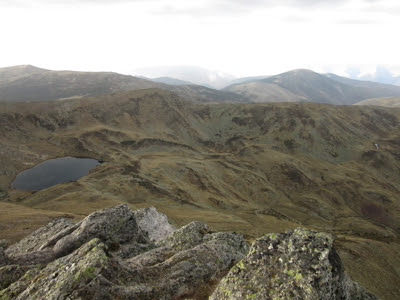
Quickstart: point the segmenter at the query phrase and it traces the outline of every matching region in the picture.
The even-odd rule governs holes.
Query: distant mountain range
[[[321,74],[308,70],[300,69],[287,72],[259,80],[232,85],[225,88],[224,91],[235,92],[257,102],[314,102],[334,104],[353,104],[365,99],[381,97],[396,96],[400,96],[400,87],[372,82],[354,80],[342,77],[332,74]]]
[[[171,80],[167,78],[177,79],[195,84],[202,85],[217,89],[222,89],[230,85],[248,82],[251,82],[271,77],[271,74],[259,76],[255,76],[236,78],[232,75],[218,71],[214,71],[192,66],[165,66],[163,67],[155,67],[139,69],[132,73],[147,76],[144,78],[155,78],[151,80],[159,81],[158,80],[160,76],[162,81],[166,78],[166,80]],[[386,84],[396,85],[400,86],[400,76],[395,75],[392,70],[387,68],[384,66],[377,66],[375,71],[367,74],[358,67],[351,68],[346,70],[347,76],[343,78],[361,81],[367,81]],[[161,81],[161,82],[169,84],[175,84],[173,81],[172,83]]]
[[[65,71],[55,71],[38,68],[30,65],[24,65],[14,67],[0,68],[0,101],[41,101],[58,100],[115,93],[116,92],[142,89],[155,88],[167,89],[174,92],[183,98],[196,102],[248,102],[241,95],[227,91],[223,91],[215,90],[207,87],[192,85],[171,85],[173,80],[159,79],[160,82],[132,76],[109,72],[87,72]],[[169,80],[170,84],[162,83]]]
[[[135,71],[139,74],[145,76],[149,78],[160,78],[167,77],[193,83],[193,84],[202,85],[211,88],[220,89],[230,84],[236,78],[229,74],[222,72],[217,71],[213,71],[203,68],[192,66],[166,66],[162,67],[156,67],[142,68]]]
[[[305,69],[299,69],[272,76],[263,76],[249,77],[233,80],[234,84],[219,90],[170,77],[142,78],[110,72],[93,72],[55,71],[38,68],[30,65],[0,68],[0,101],[40,101],[59,100],[109,94],[117,92],[153,88],[165,89],[175,93],[180,97],[191,101],[200,103],[211,102],[217,103],[224,102],[314,102],[341,105],[351,105],[367,99],[372,99],[386,97],[400,97],[400,87],[392,85],[356,80],[338,76],[334,74],[321,74]]]

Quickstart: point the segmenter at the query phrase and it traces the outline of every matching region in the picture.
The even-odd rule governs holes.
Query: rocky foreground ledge
[[[166,216],[158,212],[152,207],[136,211],[130,210],[126,204],[94,212],[76,225],[67,219],[57,219],[36,231],[16,244],[7,247],[4,241],[0,242],[0,299],[209,299],[266,299],[377,299],[344,274],[341,261],[333,246],[333,239],[331,235],[300,228],[280,234],[268,234],[255,241],[250,248],[241,235],[234,233],[212,233],[207,225],[200,222],[193,222],[179,229],[170,225]]]

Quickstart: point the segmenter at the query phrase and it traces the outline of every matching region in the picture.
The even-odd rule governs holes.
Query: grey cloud
[[[400,14],[400,3],[399,1],[393,2],[385,0],[362,0],[366,3],[368,3],[368,6],[363,8],[362,11],[370,14],[383,13],[384,13],[392,15],[396,15]]]
[[[370,18],[355,18],[353,19],[340,19],[335,22],[335,24],[350,25],[361,25],[378,24],[384,24],[384,20],[378,20]]]
[[[93,4],[109,4],[111,5],[117,3],[130,3],[135,2],[156,1],[160,0],[38,0],[34,1],[28,0],[0,0],[0,6],[11,6],[22,7],[26,6],[29,7],[37,5],[47,5],[51,6],[58,5],[65,5],[88,4],[86,3]]]
[[[38,0],[34,1],[30,0],[0,0],[0,6],[23,6],[30,7],[40,5],[52,6],[63,5],[109,5],[135,3],[150,3],[155,4],[152,9],[151,13],[161,15],[189,15],[194,17],[231,16],[238,16],[247,14],[259,10],[277,7],[288,7],[295,8],[299,10],[322,9],[331,8],[335,9],[351,1],[357,1],[357,0],[265,0],[201,0],[193,1],[188,5],[188,0],[181,0],[180,3],[187,5],[180,5],[173,1],[159,0]],[[360,2],[369,4],[367,8],[360,9],[360,11],[372,15],[379,12],[391,14],[396,14],[400,13],[400,6],[395,7],[388,5],[386,0],[358,0]],[[370,24],[374,23],[373,19],[368,17],[360,17],[356,20],[339,20],[335,23],[346,24]],[[302,16],[296,17],[287,16],[287,22],[301,22],[307,20],[301,20]]]
[[[164,15],[162,14],[171,15],[188,15],[196,17],[208,16],[231,15],[241,14],[249,12],[250,8],[248,7],[243,7],[236,5],[226,5],[222,3],[218,3],[218,1],[214,1],[216,2],[211,5],[204,5],[195,7],[185,8],[169,5],[161,7],[159,10],[154,11],[154,13]]]
[[[265,9],[277,7],[291,7],[299,9],[323,8],[345,4],[347,0],[325,1],[327,0],[282,0],[278,1],[274,0],[211,0],[207,1],[196,1],[197,6],[194,5],[188,8],[184,8],[177,6],[167,5],[163,6],[158,10],[154,12],[158,14],[183,15],[189,15],[197,17],[208,16],[233,15],[240,15],[249,13],[261,9]],[[297,17],[296,22],[303,21],[298,19]]]
[[[309,21],[309,19],[301,16],[295,15],[290,15],[288,16],[284,18],[283,17],[283,21],[286,21],[290,23],[304,23]]]
[[[34,1],[28,0],[0,0],[0,5],[9,6],[9,5],[18,6],[50,5],[64,5],[91,4],[112,5],[118,3],[153,2],[159,3],[159,7],[165,7],[159,11],[161,12],[170,13],[196,13],[197,9],[204,12],[207,11],[212,14],[214,12],[219,13],[224,11],[231,12],[244,12],[258,8],[264,8],[280,6],[302,7],[319,6],[331,6],[346,2],[347,0],[338,0],[334,1],[320,0],[282,0],[278,1],[274,0],[225,0],[193,1],[193,9],[188,9],[184,10],[179,7],[171,7],[167,5],[169,1],[161,0],[38,0]],[[183,3],[187,3],[187,0],[182,0]],[[363,0],[367,2],[372,0]],[[168,7],[170,9],[164,9]]]
[[[377,6],[379,5],[372,6],[368,8],[363,9],[363,12],[371,14],[384,13],[384,14],[398,16],[400,13],[400,3],[396,6]]]
[[[302,7],[317,6],[336,6],[343,3],[351,1],[352,0],[336,0],[332,1],[324,0],[282,0],[278,1],[274,0],[216,0],[212,3],[216,3],[217,6],[222,5],[231,6],[252,7],[265,6],[263,7],[282,6]],[[117,3],[151,2],[159,2],[160,6],[168,2],[164,0],[37,0],[33,3],[49,4],[74,4],[78,3],[109,4],[111,5]],[[29,4],[34,2],[30,0],[0,0],[0,4]],[[363,2],[374,3],[381,3],[386,1],[384,0],[362,0]],[[196,1],[197,3],[202,1]],[[210,5],[211,8],[214,5]]]
[[[283,6],[304,7],[319,5],[329,6],[336,5],[340,3],[346,2],[346,0],[327,1],[325,0],[282,0],[278,1],[270,0],[255,0],[251,1],[241,0],[233,0],[229,1],[224,2],[235,3],[240,5],[251,6]]]
[[[207,13],[210,14],[230,13],[234,12],[239,13],[244,13],[264,8],[283,7],[290,7],[300,9],[337,8],[355,0],[289,0],[210,0],[207,1],[196,1],[197,6],[195,5],[188,9],[183,9],[178,6],[164,6],[159,12],[179,14],[187,14],[202,15]],[[370,5],[369,9],[372,11],[380,10],[391,11],[398,9],[400,4],[395,7],[392,5],[388,5],[388,0],[357,0],[361,3],[366,3]],[[157,0],[152,0],[155,1],[159,1],[161,5],[163,1]]]

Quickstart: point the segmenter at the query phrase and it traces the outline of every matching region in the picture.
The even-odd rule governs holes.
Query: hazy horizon
[[[39,68],[47,69],[53,71],[67,71],[90,72],[113,72],[125,75],[129,75],[151,79],[163,78],[164,77],[186,81],[190,83],[203,85],[219,89],[233,83],[237,80],[245,78],[260,77],[265,77],[272,76],[291,71],[297,69],[290,69],[284,70],[278,73],[265,72],[260,74],[250,74],[247,76],[239,77],[220,70],[207,69],[201,66],[189,65],[182,65],[158,66],[138,68],[132,72],[120,72],[113,70],[78,70],[69,68],[63,69],[52,69],[37,65],[29,64],[6,66],[0,68],[16,67],[21,66],[26,66],[30,65]],[[327,65],[311,68],[296,68],[299,69],[307,69],[322,74],[326,74],[331,73],[336,75],[353,79],[383,83],[387,84],[400,85],[400,77],[390,69],[390,66],[379,65],[375,66],[355,65],[346,66],[336,65],[332,66]]]
[[[99,1],[87,0],[39,0],[32,2],[25,0],[0,2],[0,25],[2,29],[2,47],[0,51],[0,67],[28,64],[54,70],[109,71],[134,75],[137,69],[165,66],[197,66],[230,74],[235,77],[270,75],[301,68],[309,69],[322,73],[332,72],[339,75],[360,76],[375,74],[376,70],[383,67],[393,76],[400,76],[399,46],[396,37],[400,22],[400,2],[392,0],[343,0],[332,2],[317,0],[284,1],[258,0],[254,1],[234,0],[200,0],[195,3],[181,0],[164,1],[160,0],[120,0],[116,1],[104,0]]]

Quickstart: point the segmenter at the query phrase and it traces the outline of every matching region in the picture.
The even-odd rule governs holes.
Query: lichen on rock
[[[279,234],[268,234],[254,242],[247,256],[233,267],[228,274],[220,283],[211,297],[212,300],[229,299],[318,299],[324,300],[339,299],[378,299],[373,295],[367,292],[345,275],[341,261],[333,245],[334,238],[329,234],[317,232],[302,228],[298,228],[294,230]]]
[[[105,252],[105,245],[98,239],[93,239],[71,254],[56,260],[50,263],[32,278],[32,282],[19,294],[17,299],[68,299],[68,295],[72,293],[81,294],[89,282],[95,278],[99,274],[101,270],[107,267],[108,258]],[[11,285],[3,294],[11,296],[15,293],[15,286]]]
[[[33,268],[33,266],[8,265],[6,266],[0,267],[0,279],[1,277],[0,284],[0,290],[7,288],[10,285],[21,278],[27,271]]]

